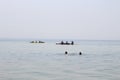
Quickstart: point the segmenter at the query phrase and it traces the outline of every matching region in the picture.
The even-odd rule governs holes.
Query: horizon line
[[[0,40],[92,40],[90,41],[99,40],[103,41],[101,40],[106,41],[120,41],[120,39],[69,39],[71,38],[67,39],[63,38],[64,39],[59,38],[61,39],[49,38],[0,38]]]

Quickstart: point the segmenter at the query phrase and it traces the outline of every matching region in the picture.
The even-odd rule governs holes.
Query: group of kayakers
[[[45,43],[42,41],[32,41],[29,43]]]
[[[66,42],[62,41],[60,43],[56,43],[56,44],[61,45],[74,45],[74,41],[68,42],[67,40]],[[44,43],[46,42],[40,41],[32,41],[29,43]]]
[[[56,44],[65,45],[74,45],[74,41],[71,41],[71,43],[67,41],[66,42],[62,41],[60,43],[56,43]]]

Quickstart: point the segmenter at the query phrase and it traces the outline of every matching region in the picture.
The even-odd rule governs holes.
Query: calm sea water
[[[30,41],[0,41],[0,80],[120,80],[120,41],[75,41],[76,45],[68,45],[70,46],[64,45],[58,45],[54,44],[57,42],[53,41],[47,41],[46,43],[42,44],[33,44],[28,42]],[[68,51],[68,55],[63,54],[65,53],[63,52]],[[81,51],[83,54],[81,55],[77,54]]]

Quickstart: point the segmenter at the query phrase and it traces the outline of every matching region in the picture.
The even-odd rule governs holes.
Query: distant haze
[[[17,39],[25,39],[30,38],[39,39],[76,39],[103,40],[120,40],[120,0],[0,0],[0,38]]]

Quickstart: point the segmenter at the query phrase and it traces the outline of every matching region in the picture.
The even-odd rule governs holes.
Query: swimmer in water
[[[82,52],[79,52],[79,55],[82,55]]]
[[[68,54],[67,50],[66,52],[65,50],[65,54]]]

